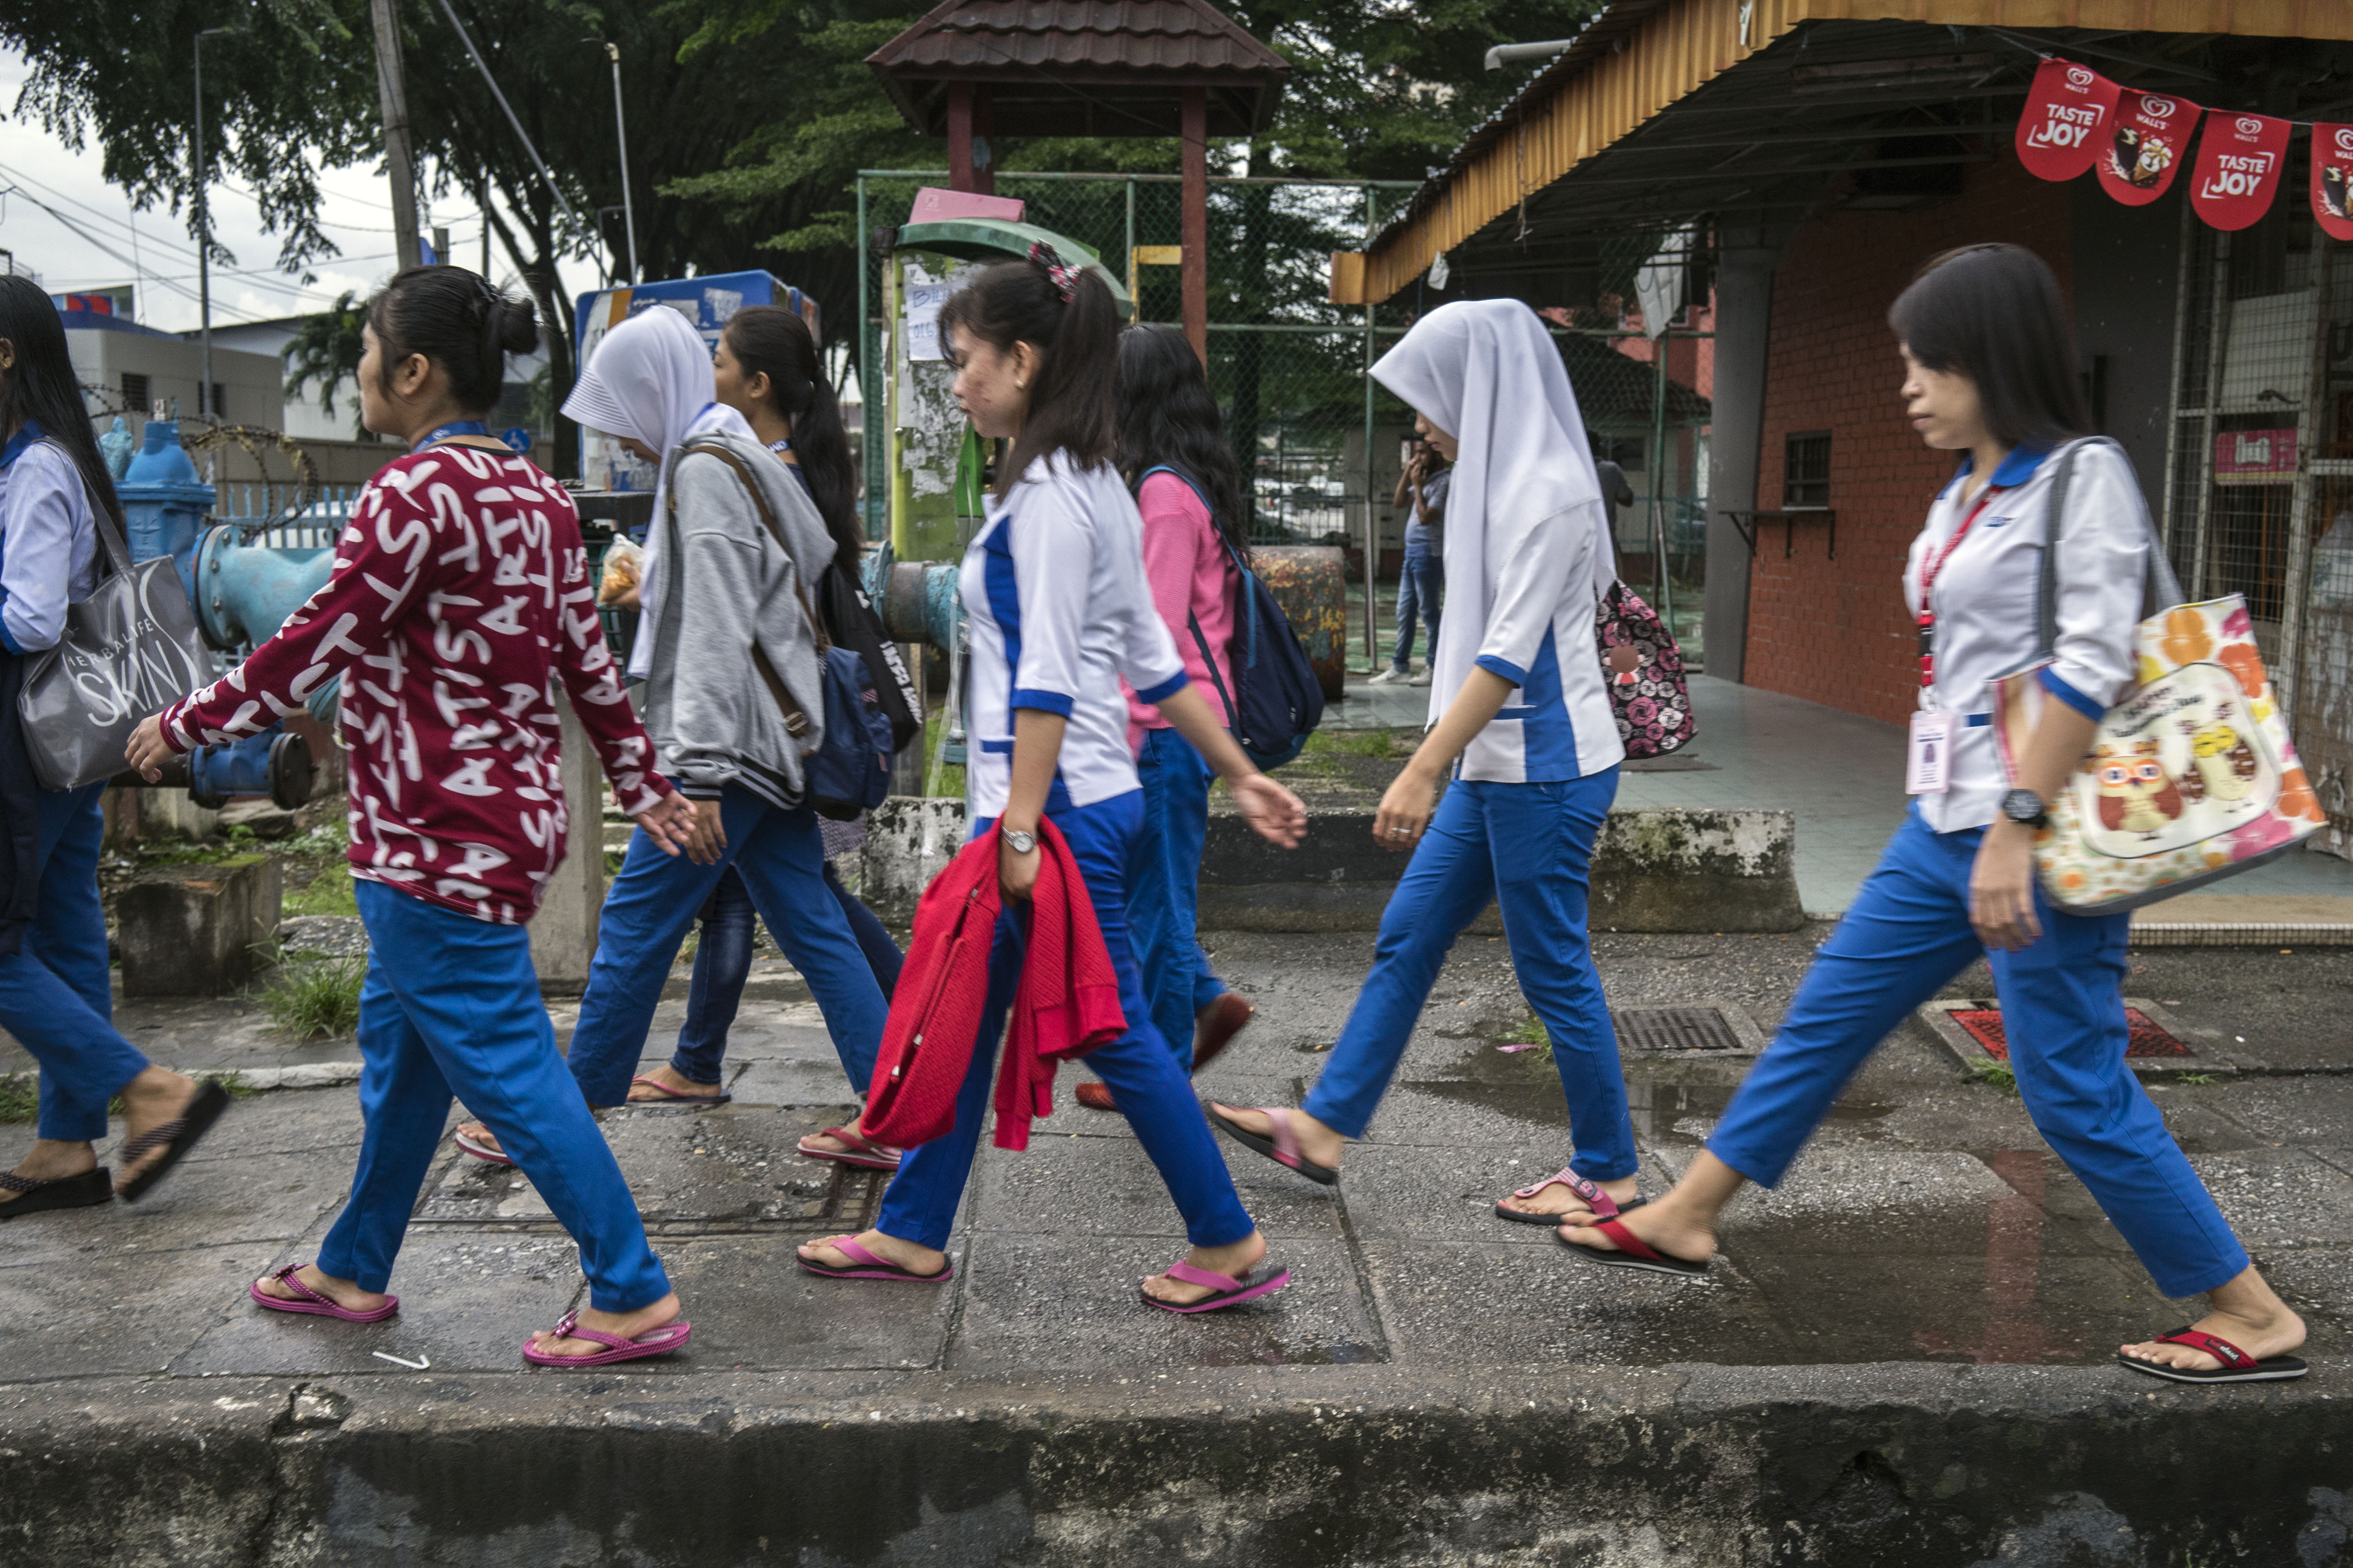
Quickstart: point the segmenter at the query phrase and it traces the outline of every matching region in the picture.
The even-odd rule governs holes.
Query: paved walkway
[[[1905,815],[1903,735],[1900,727],[1759,689],[1699,676],[1689,682],[1699,726],[1693,744],[1672,756],[1628,767],[1617,800],[1622,806],[1787,808],[1797,814],[1797,877],[1802,901],[1809,912],[1843,911]],[[2353,900],[2353,863],[2318,853],[2295,854],[2218,885],[2215,893],[2185,895],[2196,903],[2152,905],[2147,919],[2309,923],[2353,921],[2353,903],[2314,903],[2315,900]],[[1327,723],[1347,729],[1419,726],[1427,714],[1429,689],[1352,685],[1345,701],[1327,709]]]

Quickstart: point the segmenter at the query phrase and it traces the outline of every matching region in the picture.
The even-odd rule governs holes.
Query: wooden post
[[[973,87],[967,82],[951,82],[948,87],[947,130],[951,189],[962,192],[977,192],[973,155],[974,119]]]
[[[1206,366],[1207,360],[1207,205],[1206,88],[1191,87],[1183,89],[1181,103],[1182,241],[1181,289],[1182,317],[1185,333]]]

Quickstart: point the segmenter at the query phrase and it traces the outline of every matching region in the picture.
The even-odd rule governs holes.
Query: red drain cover
[[[2185,1057],[2196,1054],[2137,1008],[2126,1008],[2129,1033],[2126,1057]],[[2009,1059],[2002,1014],[1997,1009],[1956,1010],[1948,1016],[1993,1058],[2002,1060]]]

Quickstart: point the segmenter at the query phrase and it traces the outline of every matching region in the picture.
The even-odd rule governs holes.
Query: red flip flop
[[[579,1338],[605,1345],[607,1350],[585,1355],[563,1355],[542,1352],[527,1339],[522,1347],[523,1357],[533,1364],[554,1368],[596,1366],[670,1353],[682,1347],[691,1335],[691,1324],[681,1319],[632,1340],[578,1326],[576,1311],[566,1314],[553,1330],[553,1338]]]
[[[382,1321],[396,1314],[399,1309],[398,1297],[388,1295],[383,1307],[364,1312],[343,1307],[328,1297],[307,1287],[295,1277],[302,1264],[290,1264],[275,1272],[272,1278],[297,1293],[297,1299],[280,1298],[262,1290],[259,1282],[248,1284],[248,1296],[260,1306],[275,1311],[328,1316],[347,1322],[366,1324]]]
[[[1701,1278],[1710,1270],[1709,1261],[1694,1262],[1667,1256],[1650,1247],[1617,1219],[1603,1218],[1587,1228],[1596,1229],[1613,1242],[1620,1250],[1607,1253],[1567,1239],[1556,1230],[1555,1238],[1568,1250],[1598,1265],[1662,1273],[1679,1278]]]
[[[842,1163],[858,1168],[896,1172],[899,1167],[902,1152],[866,1139],[852,1127],[833,1127],[810,1137],[832,1137],[850,1146],[843,1150],[813,1149],[809,1137],[798,1141],[797,1150],[803,1157]]]
[[[514,1168],[516,1163],[500,1148],[480,1142],[469,1137],[462,1131],[453,1135],[453,1142],[459,1152],[473,1159],[501,1167]]]
[[[1609,1219],[1641,1205],[1644,1200],[1638,1198],[1621,1206],[1597,1184],[1566,1168],[1533,1185],[1516,1189],[1511,1196],[1530,1201],[1554,1184],[1563,1185],[1588,1205],[1596,1219]],[[1577,1217],[1574,1214],[1550,1215],[1513,1210],[1498,1200],[1494,1211],[1497,1216],[1510,1222],[1555,1227]]]
[[[892,1263],[859,1243],[852,1235],[845,1235],[826,1238],[811,1245],[829,1245],[853,1260],[851,1268],[840,1268],[810,1260],[796,1252],[796,1261],[806,1271],[827,1278],[848,1279],[877,1279],[924,1283],[944,1283],[955,1278],[953,1262],[944,1263],[938,1271],[928,1274],[917,1273]]]
[[[2180,1344],[2210,1354],[2223,1364],[2212,1370],[2195,1370],[2147,1362],[2118,1352],[2118,1363],[2137,1372],[2173,1381],[2204,1384],[2294,1380],[2308,1373],[2309,1366],[2302,1358],[2286,1355],[2258,1360],[2232,1343],[2215,1335],[2186,1326],[2156,1337],[2155,1342]]]

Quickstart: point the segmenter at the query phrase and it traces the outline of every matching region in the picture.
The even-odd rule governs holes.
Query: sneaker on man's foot
[[[1429,687],[1431,683],[1431,675],[1429,668],[1425,665],[1412,674],[1407,684],[1412,687]]]
[[[1384,685],[1406,683],[1409,678],[1409,670],[1392,667],[1371,677],[1366,685]]]

